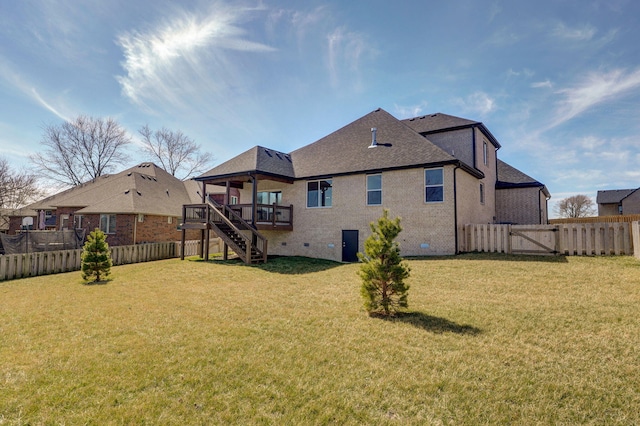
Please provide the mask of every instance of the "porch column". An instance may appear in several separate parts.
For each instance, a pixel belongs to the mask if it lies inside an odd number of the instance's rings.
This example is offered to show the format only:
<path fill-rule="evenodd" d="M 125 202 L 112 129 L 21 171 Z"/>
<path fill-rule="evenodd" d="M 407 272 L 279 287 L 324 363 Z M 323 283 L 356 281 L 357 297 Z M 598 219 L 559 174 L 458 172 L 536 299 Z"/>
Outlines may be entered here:
<path fill-rule="evenodd" d="M 206 182 L 203 181 L 202 194 L 202 202 L 203 204 L 207 202 L 206 198 Z"/>
<path fill-rule="evenodd" d="M 226 190 L 224 202 L 225 205 L 229 205 L 230 203 L 230 180 L 227 180 L 226 183 Z"/>
<path fill-rule="evenodd" d="M 256 228 L 257 206 L 257 186 L 258 180 L 256 176 L 255 175 L 251 175 L 252 183 L 252 216 L 251 214 L 252 220 L 252 225 L 255 229 Z"/>

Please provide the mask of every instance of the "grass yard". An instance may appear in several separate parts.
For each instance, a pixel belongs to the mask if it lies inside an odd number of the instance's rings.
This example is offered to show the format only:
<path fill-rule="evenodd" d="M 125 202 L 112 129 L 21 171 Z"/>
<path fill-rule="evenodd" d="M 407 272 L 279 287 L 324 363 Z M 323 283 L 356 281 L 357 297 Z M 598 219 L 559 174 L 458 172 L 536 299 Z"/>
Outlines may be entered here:
<path fill-rule="evenodd" d="M 630 257 L 584 258 L 536 258 L 482 255 L 465 256 L 410 260 L 409 313 L 393 320 L 370 318 L 362 311 L 356 265 L 297 258 L 277 258 L 262 266 L 247 267 L 233 262 L 164 261 L 114 267 L 115 280 L 103 285 L 81 285 L 79 272 L 0 283 L 0 425 L 47 424 L 482 424 L 640 424 L 640 262 Z"/>

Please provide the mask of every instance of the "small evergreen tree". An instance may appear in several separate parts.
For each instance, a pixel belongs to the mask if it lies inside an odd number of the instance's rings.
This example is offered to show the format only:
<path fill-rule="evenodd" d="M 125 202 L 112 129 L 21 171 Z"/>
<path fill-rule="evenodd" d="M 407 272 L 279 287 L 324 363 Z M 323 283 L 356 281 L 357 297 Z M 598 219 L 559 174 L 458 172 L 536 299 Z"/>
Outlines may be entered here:
<path fill-rule="evenodd" d="M 86 242 L 83 248 L 82 259 L 82 278 L 86 281 L 93 279 L 92 283 L 99 282 L 109 276 L 112 263 L 109 247 L 105 235 L 101 230 L 96 229 L 90 233 Z"/>
<path fill-rule="evenodd" d="M 359 271 L 359 275 L 362 279 L 361 294 L 363 298 L 365 308 L 370 315 L 379 314 L 387 316 L 394 315 L 401 308 L 406 308 L 408 304 L 407 300 L 409 287 L 404 281 L 410 275 L 410 269 L 401 256 L 399 246 L 395 239 L 402 230 L 399 216 L 392 221 L 388 216 L 388 210 L 385 209 L 382 217 L 378 219 L 377 224 L 373 222 L 370 224 L 372 233 L 365 241 L 365 254 L 358 253 L 359 259 L 363 262 Z"/>

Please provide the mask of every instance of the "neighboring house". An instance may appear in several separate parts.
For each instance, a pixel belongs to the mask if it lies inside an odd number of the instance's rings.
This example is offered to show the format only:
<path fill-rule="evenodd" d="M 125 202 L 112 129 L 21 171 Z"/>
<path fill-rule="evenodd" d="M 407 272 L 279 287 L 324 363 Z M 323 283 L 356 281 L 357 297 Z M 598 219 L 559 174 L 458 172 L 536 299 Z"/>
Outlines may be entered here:
<path fill-rule="evenodd" d="M 257 146 L 237 156 L 196 178 L 208 188 L 212 185 L 224 186 L 229 195 L 232 188 L 238 190 L 243 200 L 251 200 L 251 204 L 239 204 L 230 208 L 256 227 L 260 235 L 253 235 L 254 241 L 263 236 L 268 240 L 268 254 L 285 255 L 298 255 L 344 261 L 355 261 L 357 251 L 363 251 L 363 242 L 371 232 L 369 224 L 380 217 L 387 208 L 392 217 L 401 216 L 403 229 L 399 241 L 403 255 L 442 255 L 458 253 L 458 230 L 466 223 L 494 223 L 500 218 L 510 218 L 508 213 L 498 210 L 507 204 L 496 200 L 509 199 L 509 191 L 519 191 L 525 187 L 507 178 L 502 182 L 512 186 L 498 185 L 500 169 L 496 153 L 501 145 L 482 123 L 442 114 L 434 114 L 401 121 L 379 108 L 323 138 L 288 154 Z M 532 197 L 528 202 L 518 204 L 516 208 L 534 210 L 519 214 L 519 220 L 529 223 L 546 223 L 546 203 L 540 204 L 541 193 L 548 195 L 545 187 L 527 176 L 528 180 L 543 186 L 522 196 Z M 212 220 L 208 226 L 230 243 L 241 238 L 237 235 L 225 235 L 230 224 L 219 226 Z M 189 212 L 185 218 L 185 229 L 192 227 L 198 229 L 198 216 Z M 231 216 L 228 209 L 217 207 L 219 215 Z"/>
<path fill-rule="evenodd" d="M 548 201 L 551 195 L 545 185 L 498 159 L 498 179 L 496 185 L 496 223 L 523 224 L 546 224 L 548 220 Z"/>
<path fill-rule="evenodd" d="M 635 189 L 613 190 L 606 190 L 598 191 L 596 200 L 598 207 L 598 216 L 604 216 L 617 215 L 640 214 L 640 188 Z"/>
<path fill-rule="evenodd" d="M 107 242 L 112 246 L 154 242 L 178 241 L 180 237 L 179 226 L 183 205 L 202 202 L 201 185 L 192 180 L 182 182 L 152 163 L 142 163 L 120 173 L 98 177 L 94 180 L 46 198 L 14 213 L 11 219 L 9 233 L 14 234 L 24 227 L 24 222 L 32 222 L 32 229 L 40 230 L 85 229 L 87 234 L 97 228 L 107 233 Z"/>

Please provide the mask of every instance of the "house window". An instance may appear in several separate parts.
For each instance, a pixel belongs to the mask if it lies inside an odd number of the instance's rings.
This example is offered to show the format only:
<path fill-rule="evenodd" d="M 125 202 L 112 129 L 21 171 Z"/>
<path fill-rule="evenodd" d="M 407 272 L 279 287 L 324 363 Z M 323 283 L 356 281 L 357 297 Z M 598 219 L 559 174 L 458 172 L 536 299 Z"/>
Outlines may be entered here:
<path fill-rule="evenodd" d="M 282 195 L 281 191 L 262 191 L 257 193 L 257 204 L 281 204 L 282 199 Z M 235 203 L 233 201 L 233 196 L 231 204 L 238 204 L 237 203 L 237 196 Z"/>
<path fill-rule="evenodd" d="M 488 163 L 488 146 L 486 141 L 483 141 L 483 157 L 484 165 L 487 165 Z"/>
<path fill-rule="evenodd" d="M 77 214 L 75 215 L 74 216 L 74 229 L 81 229 L 83 224 L 83 215 L 79 215 Z"/>
<path fill-rule="evenodd" d="M 425 169 L 425 202 L 429 203 L 432 202 L 440 202 L 444 201 L 443 168 L 438 168 L 436 169 Z"/>
<path fill-rule="evenodd" d="M 238 197 L 236 196 L 230 196 L 230 204 L 233 205 L 238 204 Z"/>
<path fill-rule="evenodd" d="M 375 174 L 373 175 L 367 175 L 367 205 L 382 205 L 382 174 Z"/>
<path fill-rule="evenodd" d="M 311 208 L 320 207 L 332 207 L 332 180 L 327 179 L 325 180 L 311 181 L 307 182 L 307 207 Z"/>
<path fill-rule="evenodd" d="M 60 228 L 61 230 L 68 229 L 69 225 L 69 215 L 67 214 L 64 214 L 60 215 Z"/>
<path fill-rule="evenodd" d="M 480 203 L 483 204 L 485 203 L 485 197 L 484 188 L 484 184 L 482 183 L 480 183 Z"/>
<path fill-rule="evenodd" d="M 100 214 L 100 230 L 106 234 L 115 234 L 116 230 L 116 214 Z"/>

